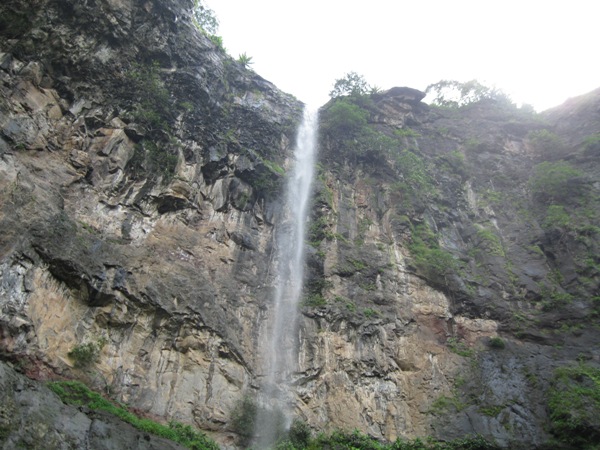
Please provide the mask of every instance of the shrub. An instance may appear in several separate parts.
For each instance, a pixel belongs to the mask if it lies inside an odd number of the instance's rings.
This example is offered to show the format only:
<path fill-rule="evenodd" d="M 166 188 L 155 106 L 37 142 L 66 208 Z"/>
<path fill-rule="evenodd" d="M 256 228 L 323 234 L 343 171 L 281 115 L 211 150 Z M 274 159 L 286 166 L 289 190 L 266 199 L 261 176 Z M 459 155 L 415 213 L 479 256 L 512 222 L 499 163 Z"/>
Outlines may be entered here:
<path fill-rule="evenodd" d="M 464 410 L 467 406 L 466 404 L 454 396 L 450 397 L 443 395 L 432 402 L 430 412 L 437 412 L 439 413 L 446 412 L 449 410 L 460 411 Z"/>
<path fill-rule="evenodd" d="M 160 130 L 167 131 L 168 123 L 173 117 L 172 106 L 170 100 L 170 94 L 164 85 L 160 77 L 160 66 L 158 62 L 154 62 L 148 65 L 138 64 L 134 64 L 128 75 L 131 85 L 131 89 L 136 95 L 135 99 L 136 103 L 133 114 L 134 119 L 146 127 L 149 132 Z"/>
<path fill-rule="evenodd" d="M 452 171 L 464 179 L 468 178 L 469 174 L 468 168 L 465 157 L 463 153 L 457 149 L 455 149 L 439 157 L 439 160 Z"/>
<path fill-rule="evenodd" d="M 106 338 L 102 338 L 94 342 L 89 342 L 80 344 L 75 346 L 67 353 L 68 357 L 74 361 L 75 367 L 80 368 L 87 368 L 98 360 L 100 352 L 106 343 Z"/>
<path fill-rule="evenodd" d="M 584 151 L 590 155 L 600 153 L 600 133 L 596 133 L 596 134 L 586 137 L 584 141 Z"/>
<path fill-rule="evenodd" d="M 250 180 L 251 185 L 255 191 L 257 196 L 261 198 L 273 198 L 280 194 L 283 181 L 283 177 L 276 172 L 273 171 L 265 165 L 266 169 L 262 170 L 260 165 L 255 172 L 255 175 Z"/>
<path fill-rule="evenodd" d="M 545 129 L 540 130 L 536 130 L 529 133 L 527 137 L 536 151 L 543 156 L 559 157 L 564 149 L 565 145 L 561 138 L 554 133 Z"/>
<path fill-rule="evenodd" d="M 393 188 L 402 192 L 406 197 L 408 204 L 404 206 L 412 205 L 413 207 L 424 206 L 430 198 L 436 195 L 437 191 L 427 163 L 422 156 L 407 149 L 405 149 L 395 156 L 395 165 L 402 181 L 397 182 L 392 185 Z"/>
<path fill-rule="evenodd" d="M 458 261 L 447 251 L 440 247 L 436 235 L 425 225 L 418 225 L 412 229 L 411 240 L 408 246 L 414 261 L 415 266 L 421 273 L 432 281 L 438 283 L 444 281 L 447 276 L 457 271 L 459 267 Z"/>
<path fill-rule="evenodd" d="M 246 394 L 236 405 L 233 410 L 231 418 L 231 427 L 234 432 L 238 434 L 238 443 L 243 446 L 245 446 L 250 443 L 254 432 L 255 421 L 258 410 L 258 406 L 255 400 Z"/>
<path fill-rule="evenodd" d="M 565 229 L 570 227 L 571 221 L 571 217 L 565 210 L 564 206 L 560 205 L 554 205 L 549 205 L 549 206 L 546 212 L 546 216 L 542 225 L 545 228 L 554 228 Z"/>
<path fill-rule="evenodd" d="M 544 162 L 536 166 L 533 174 L 529 181 L 529 184 L 533 195 L 543 203 L 566 204 L 577 204 L 585 193 L 585 185 L 582 172 L 563 161 L 557 162 Z"/>
<path fill-rule="evenodd" d="M 561 292 L 558 286 L 555 285 L 551 287 L 545 284 L 540 284 L 540 294 L 542 298 L 542 309 L 545 311 L 550 311 L 558 308 L 562 308 L 572 302 L 573 298 L 572 294 L 565 292 Z"/>
<path fill-rule="evenodd" d="M 310 428 L 307 423 L 298 419 L 294 419 L 290 428 L 288 435 L 288 438 L 295 448 L 305 448 L 309 443 L 312 437 L 312 433 Z"/>
<path fill-rule="evenodd" d="M 252 57 L 247 55 L 245 52 L 241 54 L 240 54 L 238 58 L 238 62 L 247 68 L 248 67 L 252 64 L 253 64 Z"/>
<path fill-rule="evenodd" d="M 321 294 L 317 293 L 313 294 L 310 294 L 307 296 L 305 298 L 302 302 L 302 306 L 309 307 L 319 307 L 326 306 L 327 302 L 325 298 Z"/>
<path fill-rule="evenodd" d="M 221 36 L 214 35 L 210 35 L 209 37 L 211 41 L 221 52 L 226 53 L 226 50 L 224 46 L 223 39 Z"/>
<path fill-rule="evenodd" d="M 367 126 L 368 111 L 367 111 L 347 100 L 343 99 L 338 99 L 327 109 L 323 112 L 321 124 L 320 128 L 323 133 L 335 139 L 339 139 L 343 141 L 349 141 L 357 137 L 362 130 Z"/>
<path fill-rule="evenodd" d="M 364 450 L 384 450 L 385 446 L 381 443 L 365 434 L 361 433 L 358 429 L 350 433 L 342 430 L 336 430 L 328 436 L 321 435 L 316 439 L 318 446 L 314 446 L 313 448 L 327 448 L 345 450 L 359 449 Z"/>
<path fill-rule="evenodd" d="M 326 216 L 321 216 L 311 221 L 308 232 L 308 240 L 315 248 L 319 246 L 322 241 L 326 239 L 334 239 L 334 233 L 330 229 L 330 225 L 328 220 Z"/>
<path fill-rule="evenodd" d="M 328 434 L 322 433 L 314 438 L 310 438 L 310 429 L 302 422 L 298 422 L 302 424 L 301 433 L 302 439 L 293 439 L 294 423 L 286 440 L 280 441 L 275 445 L 274 450 L 315 450 L 319 449 L 342 450 L 499 450 L 500 448 L 493 442 L 488 441 L 480 435 L 470 436 L 444 441 L 439 441 L 430 437 L 423 439 L 418 438 L 411 440 L 400 438 L 391 443 L 382 442 L 357 430 L 350 432 L 342 430 L 336 430 Z M 457 401 L 452 399 L 447 406 L 453 407 L 452 403 Z M 464 405 L 459 403 L 460 407 L 464 409 Z"/>
<path fill-rule="evenodd" d="M 491 337 L 489 341 L 489 346 L 492 348 L 499 349 L 503 349 L 505 348 L 505 344 L 504 340 L 499 337 L 495 336 L 497 337 Z"/>
<path fill-rule="evenodd" d="M 600 441 L 600 368 L 584 364 L 561 367 L 555 370 L 553 383 L 549 392 L 548 403 L 553 434 L 557 436 L 562 442 L 568 442 L 576 448 L 587 449 L 598 448 L 594 445 Z"/>
<path fill-rule="evenodd" d="M 369 318 L 380 315 L 379 311 L 376 310 L 371 308 L 367 308 L 363 310 L 363 315 L 364 313 L 365 317 Z"/>
<path fill-rule="evenodd" d="M 418 137 L 422 136 L 415 130 L 410 128 L 402 128 L 400 129 L 396 129 L 393 134 L 397 137 L 401 138 L 408 137 Z"/>
<path fill-rule="evenodd" d="M 177 149 L 168 143 L 146 140 L 135 145 L 133 155 L 127 163 L 127 168 L 135 179 L 149 174 L 155 177 L 162 177 L 162 182 L 167 183 L 172 179 L 175 173 L 178 161 Z"/>
<path fill-rule="evenodd" d="M 500 240 L 497 235 L 488 229 L 484 228 L 480 228 L 477 233 L 477 237 L 478 237 L 480 241 L 480 245 L 484 247 L 488 252 L 490 254 L 496 256 L 505 256 L 504 249 Z"/>
<path fill-rule="evenodd" d="M 257 423 L 261 423 L 269 424 L 269 430 L 258 430 L 264 432 L 275 441 L 279 441 L 285 439 L 284 416 L 281 410 L 277 409 L 269 409 L 262 407 L 249 395 L 246 395 L 238 401 L 232 412 L 230 424 L 232 429 L 238 436 L 238 444 L 243 447 L 247 447 L 252 440 L 257 430 L 255 428 Z"/>
<path fill-rule="evenodd" d="M 362 128 L 361 134 L 356 139 L 355 143 L 349 148 L 353 148 L 356 157 L 369 163 L 376 165 L 380 165 L 381 161 L 389 157 L 398 147 L 398 140 L 389 137 L 383 133 L 374 130 L 369 127 Z"/>

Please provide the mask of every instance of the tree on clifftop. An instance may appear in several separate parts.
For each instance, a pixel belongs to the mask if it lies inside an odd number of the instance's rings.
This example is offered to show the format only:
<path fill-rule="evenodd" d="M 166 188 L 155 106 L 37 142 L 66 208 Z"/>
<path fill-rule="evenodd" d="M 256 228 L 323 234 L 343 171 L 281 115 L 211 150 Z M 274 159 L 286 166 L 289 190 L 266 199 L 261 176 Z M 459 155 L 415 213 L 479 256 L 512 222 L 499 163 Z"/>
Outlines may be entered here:
<path fill-rule="evenodd" d="M 219 25 L 218 19 L 216 17 L 214 11 L 207 7 L 202 4 L 201 0 L 194 0 L 193 14 L 193 18 L 195 25 L 199 28 L 203 30 L 210 35 L 216 35 Z"/>
<path fill-rule="evenodd" d="M 355 72 L 349 72 L 342 78 L 338 79 L 335 81 L 333 90 L 330 92 L 329 96 L 334 99 L 343 96 L 359 96 L 367 94 L 369 92 L 370 88 L 363 76 L 358 74 Z"/>
<path fill-rule="evenodd" d="M 459 107 L 478 102 L 485 99 L 490 99 L 511 104 L 510 98 L 502 91 L 494 87 L 488 87 L 476 80 L 472 80 L 465 82 L 461 82 L 453 80 L 442 80 L 438 82 L 430 85 L 426 89 L 427 94 L 432 93 L 436 95 L 432 103 L 438 106 L 449 107 Z"/>

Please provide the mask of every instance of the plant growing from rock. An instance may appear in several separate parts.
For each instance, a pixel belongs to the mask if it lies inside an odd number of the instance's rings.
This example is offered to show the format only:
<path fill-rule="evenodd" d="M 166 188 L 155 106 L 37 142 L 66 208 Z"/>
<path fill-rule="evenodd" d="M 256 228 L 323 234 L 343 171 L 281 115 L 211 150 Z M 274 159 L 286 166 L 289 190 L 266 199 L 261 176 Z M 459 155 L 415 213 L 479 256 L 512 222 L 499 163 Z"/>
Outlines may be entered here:
<path fill-rule="evenodd" d="M 256 417 L 258 410 L 258 406 L 255 400 L 246 394 L 243 398 L 238 401 L 232 412 L 230 424 L 232 429 L 238 436 L 238 443 L 244 447 L 248 445 L 252 439 Z"/>
<path fill-rule="evenodd" d="M 504 340 L 499 337 L 495 336 L 496 337 L 491 337 L 488 344 L 491 348 L 498 349 L 503 349 L 505 348 L 505 344 Z"/>
<path fill-rule="evenodd" d="M 495 256 L 506 256 L 501 242 L 498 236 L 488 229 L 484 228 L 480 228 L 477 233 L 477 237 L 479 238 L 479 245 L 485 248 L 488 253 Z"/>
<path fill-rule="evenodd" d="M 363 310 L 363 313 L 366 318 L 370 318 L 379 316 L 380 314 L 381 313 L 377 310 L 371 308 L 367 308 Z"/>
<path fill-rule="evenodd" d="M 178 158 L 176 150 L 168 144 L 161 142 L 156 142 L 148 140 L 135 145 L 134 155 L 127 164 L 133 172 L 133 176 L 146 175 L 148 174 L 162 177 L 164 183 L 169 182 L 174 175 L 177 166 Z"/>
<path fill-rule="evenodd" d="M 252 57 L 247 55 L 245 52 L 241 54 L 240 54 L 238 58 L 238 62 L 247 68 L 248 67 L 252 64 L 253 64 Z"/>
<path fill-rule="evenodd" d="M 552 385 L 549 391 L 548 403 L 553 434 L 561 441 L 569 443 L 577 448 L 586 449 L 595 449 L 600 441 L 600 368 L 581 363 L 577 365 L 561 367 L 555 370 Z"/>
<path fill-rule="evenodd" d="M 327 300 L 320 294 L 309 294 L 304 298 L 302 302 L 302 306 L 309 307 L 319 307 L 326 306 L 327 304 Z"/>
<path fill-rule="evenodd" d="M 283 180 L 284 169 L 279 166 L 275 163 L 265 159 L 261 161 L 263 164 L 258 165 L 251 178 L 248 180 L 255 191 L 257 197 L 265 199 L 270 199 L 274 198 L 280 194 Z"/>
<path fill-rule="evenodd" d="M 572 219 L 570 215 L 566 211 L 564 206 L 552 204 L 547 207 L 546 216 L 542 224 L 543 227 L 547 229 L 552 229 L 553 228 L 565 230 L 569 229 L 571 227 Z"/>
<path fill-rule="evenodd" d="M 555 310 L 564 307 L 573 301 L 573 295 L 567 292 L 563 291 L 559 284 L 554 281 L 550 287 L 548 284 L 543 283 L 539 284 L 542 303 L 541 301 L 542 310 L 547 311 Z"/>
<path fill-rule="evenodd" d="M 434 413 L 445 413 L 451 410 L 459 412 L 465 409 L 467 405 L 455 396 L 450 396 L 442 395 L 432 402 L 430 406 L 429 412 Z"/>
<path fill-rule="evenodd" d="M 134 98 L 136 102 L 133 113 L 133 118 L 147 128 L 150 132 L 158 130 L 167 130 L 169 121 L 172 119 L 173 113 L 170 98 L 170 94 L 163 82 L 160 76 L 160 64 L 156 61 L 150 64 L 134 64 L 128 74 L 132 89 L 136 94 Z"/>
<path fill-rule="evenodd" d="M 531 131 L 527 136 L 527 137 L 536 152 L 545 158 L 549 157 L 558 158 L 565 149 L 565 144 L 559 136 L 552 132 L 546 129 Z"/>
<path fill-rule="evenodd" d="M 408 149 L 404 149 L 395 156 L 395 166 L 401 180 L 392 185 L 393 189 L 399 191 L 403 194 L 405 206 L 412 209 L 423 208 L 431 198 L 437 196 L 437 190 L 434 183 L 434 179 L 431 174 L 426 160 L 419 154 Z"/>
<path fill-rule="evenodd" d="M 341 139 L 348 142 L 356 138 L 367 125 L 368 112 L 350 101 L 343 99 L 338 99 L 331 106 L 322 113 L 321 124 L 320 129 L 322 133 L 336 139 Z"/>
<path fill-rule="evenodd" d="M 436 236 L 427 225 L 421 224 L 412 228 L 411 239 L 408 245 L 410 251 L 416 267 L 423 275 L 435 283 L 439 283 L 445 280 L 448 275 L 455 273 L 459 268 L 459 262 L 447 251 L 440 247 Z"/>
<path fill-rule="evenodd" d="M 106 338 L 101 338 L 96 341 L 79 344 L 74 347 L 67 353 L 68 357 L 74 361 L 75 367 L 83 369 L 97 362 L 102 349 L 107 342 Z"/>
<path fill-rule="evenodd" d="M 288 438 L 292 445 L 296 448 L 306 448 L 309 444 L 312 438 L 312 432 L 310 428 L 307 423 L 303 421 L 298 419 L 294 419 L 290 427 L 288 434 Z"/>
<path fill-rule="evenodd" d="M 446 343 L 449 349 L 454 353 L 464 357 L 471 357 L 474 355 L 474 351 L 470 348 L 463 342 L 454 337 L 450 337 Z"/>
<path fill-rule="evenodd" d="M 546 161 L 537 165 L 532 176 L 529 181 L 529 186 L 534 197 L 543 203 L 548 204 L 578 204 L 582 199 L 585 194 L 585 181 L 583 178 L 583 173 L 565 161 L 551 162 Z"/>
<path fill-rule="evenodd" d="M 250 443 L 254 436 L 257 417 L 261 416 L 266 418 L 263 422 L 273 424 L 275 429 L 273 434 L 278 441 L 284 441 L 286 434 L 283 421 L 284 419 L 282 412 L 278 409 L 274 410 L 261 407 L 250 395 L 245 395 L 236 405 L 232 412 L 230 424 L 233 431 L 238 434 L 238 444 L 245 448 Z"/>

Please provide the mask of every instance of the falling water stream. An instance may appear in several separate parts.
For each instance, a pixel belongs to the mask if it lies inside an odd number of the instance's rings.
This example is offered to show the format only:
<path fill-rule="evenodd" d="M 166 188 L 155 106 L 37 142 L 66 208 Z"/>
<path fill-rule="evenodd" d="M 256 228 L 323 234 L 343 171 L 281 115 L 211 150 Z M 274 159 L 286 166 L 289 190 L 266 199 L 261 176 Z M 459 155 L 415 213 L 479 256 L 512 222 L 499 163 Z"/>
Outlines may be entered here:
<path fill-rule="evenodd" d="M 262 404 L 267 408 L 259 410 L 255 423 L 255 435 L 257 439 L 257 448 L 268 448 L 277 438 L 278 429 L 290 419 L 292 405 L 290 387 L 290 378 L 296 368 L 298 304 L 301 298 L 304 275 L 304 246 L 307 209 L 311 193 L 317 137 L 318 114 L 305 108 L 302 123 L 298 131 L 295 150 L 295 164 L 288 177 L 285 202 L 286 218 L 278 228 L 276 237 L 277 253 L 277 283 L 274 298 L 272 321 L 268 347 L 263 350 L 264 371 L 265 379 L 262 388 Z"/>

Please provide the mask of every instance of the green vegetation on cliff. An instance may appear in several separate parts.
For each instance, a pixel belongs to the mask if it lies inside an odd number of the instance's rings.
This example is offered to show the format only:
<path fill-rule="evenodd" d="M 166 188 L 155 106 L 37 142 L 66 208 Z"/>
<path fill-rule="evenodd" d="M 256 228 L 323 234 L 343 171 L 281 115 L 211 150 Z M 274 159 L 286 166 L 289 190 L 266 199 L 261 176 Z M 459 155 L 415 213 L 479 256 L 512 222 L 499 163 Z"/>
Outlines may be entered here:
<path fill-rule="evenodd" d="M 90 390 L 86 385 L 77 381 L 58 381 L 49 383 L 48 387 L 59 396 L 64 403 L 77 406 L 84 406 L 92 410 L 104 411 L 114 415 L 124 421 L 129 423 L 138 429 L 173 441 L 181 444 L 188 448 L 195 450 L 218 450 L 218 445 L 203 433 L 195 430 L 189 426 L 173 421 L 167 426 L 146 418 L 142 418 L 130 411 L 122 405 L 118 405 L 106 399 L 99 394 Z"/>
<path fill-rule="evenodd" d="M 561 441 L 580 449 L 597 449 L 600 441 L 600 368 L 591 366 L 582 362 L 577 365 L 561 367 L 555 370 L 553 383 L 549 393 L 548 403 L 553 434 Z"/>
<path fill-rule="evenodd" d="M 411 233 L 411 239 L 409 245 L 409 249 L 414 260 L 415 265 L 421 274 L 425 276 L 435 284 L 446 284 L 446 277 L 455 272 L 459 269 L 460 263 L 454 258 L 450 252 L 440 247 L 437 235 L 425 224 L 420 224 L 413 227 Z"/>
<path fill-rule="evenodd" d="M 314 437 L 302 422 L 294 422 L 289 432 L 288 438 L 281 441 L 274 446 L 272 450 L 495 450 L 501 448 L 480 436 L 472 436 L 445 441 L 428 438 L 423 439 L 417 438 L 412 440 L 400 438 L 391 443 L 384 443 L 356 430 L 349 432 L 338 430 L 329 434 L 321 433 Z"/>

